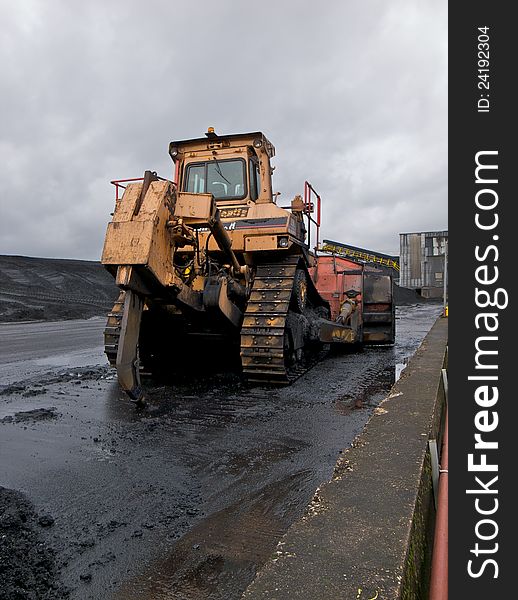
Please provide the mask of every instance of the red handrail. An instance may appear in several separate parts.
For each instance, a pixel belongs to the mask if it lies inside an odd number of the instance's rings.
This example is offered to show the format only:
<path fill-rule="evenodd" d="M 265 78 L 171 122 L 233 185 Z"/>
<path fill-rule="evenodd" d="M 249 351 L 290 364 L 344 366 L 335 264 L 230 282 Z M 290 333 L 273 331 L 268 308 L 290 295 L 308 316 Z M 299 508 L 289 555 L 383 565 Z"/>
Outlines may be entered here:
<path fill-rule="evenodd" d="M 429 598 L 429 600 L 448 600 L 448 411 L 446 407 L 445 424 L 440 469 L 439 485 L 438 490 L 438 502 L 434 537 Z"/>
<path fill-rule="evenodd" d="M 144 181 L 144 177 L 140 177 L 138 178 L 134 178 L 114 180 L 110 181 L 116 188 L 116 202 L 120 200 L 119 193 L 119 188 L 126 189 L 126 186 L 121 184 L 124 183 L 142 181 Z M 156 173 L 154 173 L 158 180 L 165 181 L 165 179 L 159 176 L 156 176 Z"/>
<path fill-rule="evenodd" d="M 319 245 L 319 232 L 321 224 L 321 198 L 320 196 L 308 181 L 305 181 L 304 190 L 304 212 L 308 219 L 308 246 L 310 245 L 311 233 L 311 222 L 316 226 L 316 249 Z M 316 220 L 312 218 L 311 214 L 314 212 L 315 208 L 311 197 L 313 193 L 316 198 L 316 204 L 317 216 Z"/>
<path fill-rule="evenodd" d="M 126 186 L 120 184 L 125 183 L 138 181 L 142 181 L 145 179 L 142 177 L 138 178 L 124 179 L 115 180 L 112 180 L 110 183 L 116 186 L 116 202 L 120 200 L 119 195 L 119 188 L 126 189 Z"/>

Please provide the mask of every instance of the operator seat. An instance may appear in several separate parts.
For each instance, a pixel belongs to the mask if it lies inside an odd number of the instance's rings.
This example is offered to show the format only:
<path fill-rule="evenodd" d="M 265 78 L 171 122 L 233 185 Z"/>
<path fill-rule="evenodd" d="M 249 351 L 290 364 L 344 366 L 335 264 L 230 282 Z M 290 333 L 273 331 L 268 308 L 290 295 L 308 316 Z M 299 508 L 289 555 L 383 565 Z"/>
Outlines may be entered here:
<path fill-rule="evenodd" d="M 228 185 L 222 182 L 211 182 L 210 184 L 210 188 L 212 188 L 207 191 L 215 196 L 215 197 L 220 198 L 226 197 L 228 194 Z"/>

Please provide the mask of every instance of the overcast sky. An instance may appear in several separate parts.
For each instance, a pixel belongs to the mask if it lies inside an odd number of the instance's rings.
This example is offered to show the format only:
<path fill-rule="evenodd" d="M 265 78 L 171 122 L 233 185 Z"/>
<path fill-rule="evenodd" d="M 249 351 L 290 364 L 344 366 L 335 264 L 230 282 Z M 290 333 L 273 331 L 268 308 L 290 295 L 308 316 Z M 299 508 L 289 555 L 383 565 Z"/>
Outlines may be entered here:
<path fill-rule="evenodd" d="M 171 178 L 172 164 L 167 153 L 169 140 L 202 136 L 210 125 L 220 134 L 262 130 L 276 147 L 274 186 L 285 203 L 302 190 L 307 178 L 323 197 L 323 237 L 389 253 L 399 253 L 399 232 L 447 229 L 447 0 L 330 0 L 318 3 L 304 0 L 247 2 L 224 0 L 175 1 L 97 0 L 19 0 L 0 3 L 1 34 L 0 157 L 1 192 L 0 253 L 98 260 L 115 196 L 110 179 L 139 177 L 147 168 Z"/>

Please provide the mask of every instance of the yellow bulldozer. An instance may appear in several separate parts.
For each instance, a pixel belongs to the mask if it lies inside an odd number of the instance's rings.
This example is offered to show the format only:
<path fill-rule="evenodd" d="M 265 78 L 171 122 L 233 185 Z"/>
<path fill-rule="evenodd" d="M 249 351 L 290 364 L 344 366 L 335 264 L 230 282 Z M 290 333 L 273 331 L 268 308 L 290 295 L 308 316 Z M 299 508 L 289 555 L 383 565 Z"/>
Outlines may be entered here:
<path fill-rule="evenodd" d="M 105 327 L 105 351 L 111 365 L 115 367 L 121 388 L 136 402 L 142 399 L 140 372 L 167 371 L 179 355 L 196 354 L 202 348 L 240 360 L 245 378 L 253 382 L 288 383 L 310 365 L 325 343 L 391 343 L 395 340 L 391 277 L 372 269 L 368 274 L 363 265 L 339 258 L 322 263 L 320 280 L 317 252 L 321 207 L 320 197 L 306 181 L 303 196 L 297 194 L 287 207 L 279 207 L 272 185 L 274 147 L 262 132 L 219 136 L 210 127 L 204 137 L 169 143 L 169 153 L 175 165 L 173 182 L 147 170 L 143 178 L 112 181 L 116 187 L 115 209 L 106 233 L 101 262 L 113 275 L 121 291 Z"/>

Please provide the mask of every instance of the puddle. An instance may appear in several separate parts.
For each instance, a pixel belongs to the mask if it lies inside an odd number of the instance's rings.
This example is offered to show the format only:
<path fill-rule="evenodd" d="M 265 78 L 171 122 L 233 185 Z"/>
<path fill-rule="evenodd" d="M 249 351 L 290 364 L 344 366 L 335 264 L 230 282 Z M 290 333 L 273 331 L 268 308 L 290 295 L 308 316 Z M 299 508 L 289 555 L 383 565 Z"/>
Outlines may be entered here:
<path fill-rule="evenodd" d="M 334 405 L 335 409 L 339 414 L 343 416 L 347 415 L 356 410 L 363 408 L 363 403 L 359 400 L 357 400 L 345 397 L 343 397 L 336 400 Z"/>
<path fill-rule="evenodd" d="M 346 394 L 341 396 L 335 400 L 334 405 L 335 410 L 341 415 L 348 415 L 355 411 L 372 408 L 378 405 L 387 395 L 395 381 L 396 374 L 396 370 L 394 366 L 389 366 L 376 375 L 375 379 L 369 380 L 369 383 L 352 395 Z"/>
<path fill-rule="evenodd" d="M 73 351 L 66 354 L 56 354 L 46 357 L 34 360 L 35 365 L 43 367 L 83 367 L 95 365 L 103 365 L 108 363 L 104 351 L 104 347 L 100 346 L 97 348 L 86 351 Z"/>

